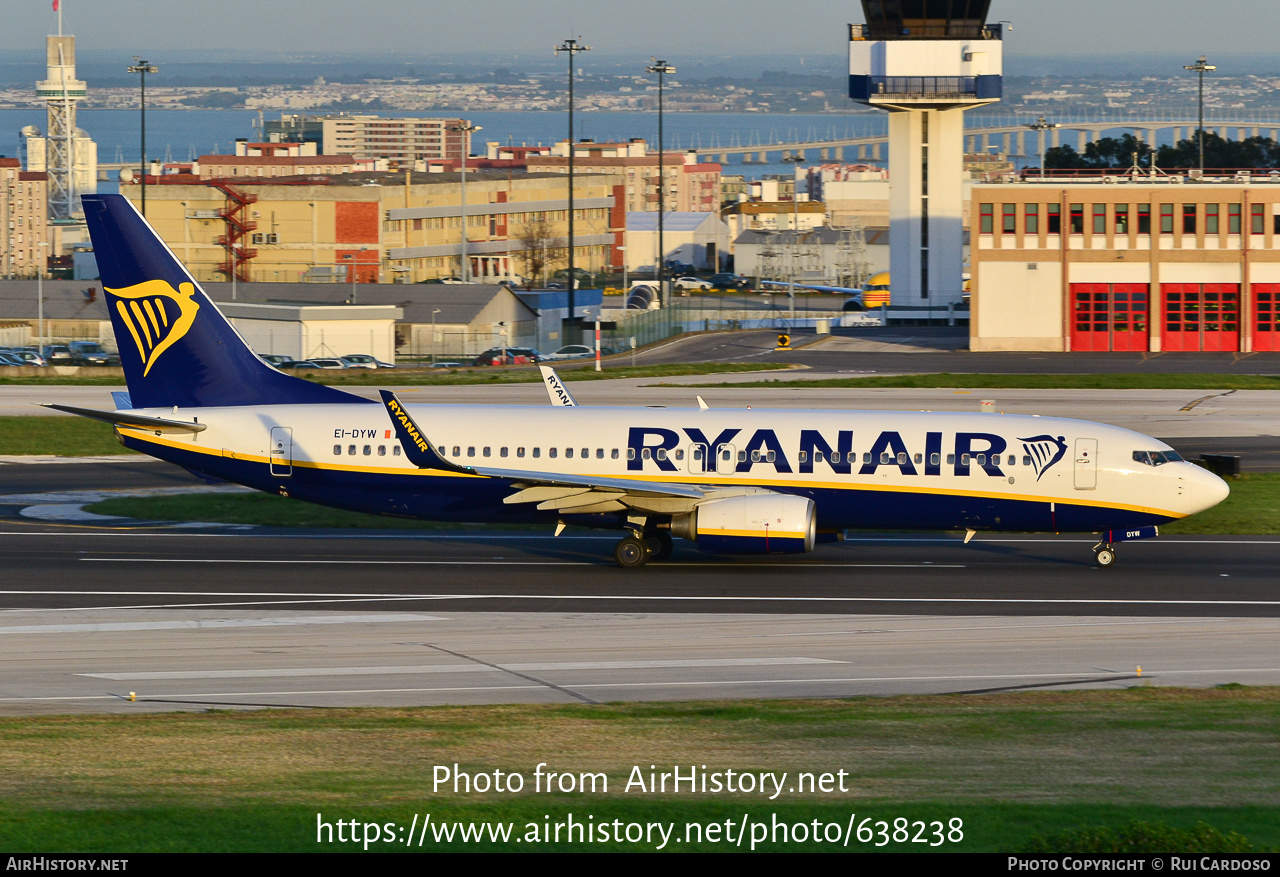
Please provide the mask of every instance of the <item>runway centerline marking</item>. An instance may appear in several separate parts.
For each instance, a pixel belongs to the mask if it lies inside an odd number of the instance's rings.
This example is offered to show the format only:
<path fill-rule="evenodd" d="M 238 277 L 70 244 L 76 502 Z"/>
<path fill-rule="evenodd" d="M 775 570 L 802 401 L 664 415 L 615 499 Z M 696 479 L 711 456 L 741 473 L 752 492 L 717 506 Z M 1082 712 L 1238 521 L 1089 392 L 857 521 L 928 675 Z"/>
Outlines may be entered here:
<path fill-rule="evenodd" d="M 425 674 L 439 674 L 516 671 L 531 672 L 602 670 L 636 670 L 811 665 L 841 665 L 849 662 L 830 659 L 802 657 L 755 657 L 712 659 L 564 662 L 539 662 L 503 663 L 493 666 L 482 664 L 405 665 L 354 667 L 333 667 L 238 669 L 183 671 L 154 671 L 107 673 L 81 673 L 76 676 L 122 681 L 296 677 Z"/>
<path fill-rule="evenodd" d="M 503 600 L 607 602 L 614 601 L 686 603 L 691 602 L 825 603 L 994 604 L 1063 605 L 1233 606 L 1280 606 L 1280 600 L 1226 600 L 1107 598 L 955 597 L 854 596 L 728 596 L 724 595 L 526 594 L 493 593 L 487 594 L 444 594 L 236 592 L 30 590 L 0 590 L 0 596 L 111 596 L 269 597 L 284 598 L 280 603 L 324 602 L 331 600 L 362 602 L 432 600 Z M 95 608 L 153 608 L 100 606 Z M 166 608 L 173 608 L 191 604 L 171 604 Z"/>
<path fill-rule="evenodd" d="M 416 614 L 403 614 L 387 613 L 341 616 L 281 617 L 277 619 L 228 619 L 116 622 L 0 626 L 0 635 L 67 633 L 98 633 L 192 629 L 197 630 L 217 630 L 235 628 L 274 627 L 312 625 L 386 623 L 427 621 L 448 621 L 445 617 Z"/>
<path fill-rule="evenodd" d="M 451 566 L 588 567 L 607 566 L 605 561 L 549 561 L 441 560 L 379 560 L 357 559 L 276 559 L 270 558 L 252 559 L 144 558 L 78 558 L 79 562 L 94 563 L 183 564 L 215 565 L 224 564 L 247 565 L 340 565 L 381 566 Z M 865 569 L 879 568 L 898 569 L 966 569 L 967 565 L 932 563 L 803 563 L 769 563 L 768 568 L 820 568 Z M 660 565 L 665 568 L 682 567 L 710 568 L 715 567 L 741 568 L 752 564 L 744 563 L 720 563 L 664 562 Z"/>

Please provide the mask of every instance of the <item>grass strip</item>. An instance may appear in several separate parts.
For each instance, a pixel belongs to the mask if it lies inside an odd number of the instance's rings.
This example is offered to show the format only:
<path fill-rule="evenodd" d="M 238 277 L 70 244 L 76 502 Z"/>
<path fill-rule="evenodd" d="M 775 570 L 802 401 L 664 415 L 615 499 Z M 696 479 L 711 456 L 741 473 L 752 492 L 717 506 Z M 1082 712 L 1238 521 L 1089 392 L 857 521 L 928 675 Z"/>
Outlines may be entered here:
<path fill-rule="evenodd" d="M 194 521 L 271 526 L 376 529 L 476 529 L 478 525 L 446 524 L 348 512 L 263 493 L 245 494 L 195 494 L 178 496 L 114 498 L 87 506 L 87 510 L 96 513 L 149 520 Z M 1160 526 L 1163 534 L 1195 534 L 1280 535 L 1280 473 L 1246 475 L 1230 481 L 1231 495 L 1219 506 L 1186 519 Z M 523 525 L 509 525 L 513 529 L 528 529 Z"/>
<path fill-rule="evenodd" d="M 0 420 L 0 454 L 15 455 L 89 456 L 136 453 L 120 445 L 116 439 L 111 425 L 79 417 L 43 416 L 2 416 Z"/>
<path fill-rule="evenodd" d="M 529 367 L 470 367 L 442 369 L 405 367 L 392 370 L 348 369 L 344 370 L 305 370 L 291 373 L 316 383 L 334 386 L 395 386 L 536 383 L 542 380 L 539 370 Z M 601 372 L 594 371 L 594 360 L 575 360 L 547 363 L 576 381 L 773 371 L 795 367 L 784 363 L 678 363 L 632 367 L 623 364 L 624 358 L 605 363 Z M 111 386 L 125 389 L 123 375 L 118 372 L 112 376 L 87 375 L 83 374 L 71 376 L 45 375 L 0 378 L 0 385 L 71 386 Z"/>
<path fill-rule="evenodd" d="M 157 521 L 188 521 L 285 527 L 350 529 L 393 529 L 428 530 L 529 529 L 529 525 L 471 524 L 426 521 L 353 512 L 260 492 L 221 494 L 191 494 L 171 496 L 113 498 L 87 506 L 86 510 L 99 514 Z M 543 526 L 541 531 L 549 531 L 549 526 Z"/>
<path fill-rule="evenodd" d="M 681 387 L 726 388 L 904 388 L 935 389 L 1092 389 L 1115 390 L 1175 389 L 1198 390 L 1280 390 L 1280 375 L 1180 374 L 1154 373 L 1062 374 L 984 374 L 936 373 L 892 376 L 876 376 L 809 380 L 763 379 L 758 381 L 677 385 Z"/>
<path fill-rule="evenodd" d="M 1228 498 L 1216 507 L 1181 520 L 1160 526 L 1161 535 L 1218 535 L 1223 534 L 1246 535 L 1280 535 L 1280 473 L 1244 474 L 1238 478 L 1227 479 L 1231 492 Z"/>
<path fill-rule="evenodd" d="M 1216 689 L 1159 688 L 822 700 L 243 711 L 0 719 L 0 834 L 8 851 L 267 850 L 359 849 L 359 844 L 316 845 L 316 817 L 408 826 L 414 814 L 431 813 L 434 822 L 502 820 L 540 826 L 573 813 L 580 822 L 632 821 L 763 822 L 846 824 L 850 819 L 925 821 L 963 819 L 964 851 L 1008 851 L 1048 832 L 1145 820 L 1190 830 L 1200 821 L 1266 846 L 1280 845 L 1280 689 L 1233 686 Z M 651 791 L 650 776 L 671 770 L 788 773 L 781 794 Z M 464 773 L 519 772 L 525 786 L 517 794 L 434 787 L 439 767 Z M 534 788 L 537 765 L 544 773 L 603 774 L 594 793 L 549 793 Z M 844 792 L 796 791 L 799 772 L 835 774 L 844 770 Z M 653 844 L 561 844 L 557 849 L 651 849 Z M 413 643 L 388 644 L 388 661 L 409 657 Z M 795 842 L 766 848 L 822 850 L 834 845 Z M 436 845 L 430 838 L 422 850 L 486 848 L 477 844 Z M 889 839 L 888 849 L 929 849 L 926 845 Z M 550 847 L 498 843 L 486 847 L 536 850 Z M 370 849 L 404 849 L 379 842 Z"/>
<path fill-rule="evenodd" d="M 543 380 L 537 368 L 505 368 L 479 368 L 379 371 L 354 369 L 338 371 L 302 372 L 297 374 L 318 383 L 334 386 L 484 385 L 516 383 L 539 383 Z M 710 374 L 726 374 L 770 371 L 794 368 L 788 363 L 708 363 L 655 365 L 634 367 L 615 364 L 606 366 L 601 372 L 595 372 L 593 360 L 550 363 L 567 380 L 572 382 Z"/>

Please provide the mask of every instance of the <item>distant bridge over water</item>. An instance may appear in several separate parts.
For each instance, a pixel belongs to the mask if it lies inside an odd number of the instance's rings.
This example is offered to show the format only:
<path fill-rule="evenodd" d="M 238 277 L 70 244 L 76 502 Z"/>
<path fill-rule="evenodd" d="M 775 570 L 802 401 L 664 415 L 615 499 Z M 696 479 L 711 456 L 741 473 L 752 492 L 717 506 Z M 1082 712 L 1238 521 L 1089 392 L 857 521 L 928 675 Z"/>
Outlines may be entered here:
<path fill-rule="evenodd" d="M 1043 131 L 1032 131 L 1021 118 L 992 125 L 992 120 L 975 114 L 969 118 L 976 124 L 965 129 L 966 152 L 973 154 L 994 150 L 1002 155 L 1019 158 L 1037 158 L 1043 149 L 1070 143 L 1073 131 L 1076 151 L 1083 152 L 1088 143 L 1101 138 L 1105 132 L 1120 131 L 1133 133 L 1138 139 L 1151 144 L 1176 142 L 1193 136 L 1198 124 L 1194 117 L 1088 119 L 1045 115 L 1049 122 L 1058 122 L 1060 127 Z M 815 136 L 811 134 L 805 137 L 792 134 L 768 143 L 756 142 L 704 146 L 697 144 L 688 149 L 701 159 L 728 164 L 731 156 L 748 165 L 775 164 L 778 160 L 769 156 L 789 156 L 799 154 L 809 159 L 838 162 L 884 161 L 887 156 L 888 133 L 859 136 Z M 1242 116 L 1225 120 L 1220 117 L 1206 118 L 1205 129 L 1227 139 L 1244 140 L 1253 136 L 1267 136 L 1280 141 L 1280 114 L 1269 118 Z M 102 180 L 114 179 L 121 169 L 137 170 L 137 162 L 99 162 L 98 177 Z"/>
<path fill-rule="evenodd" d="M 1105 132 L 1121 130 L 1132 133 L 1140 140 L 1154 145 L 1163 142 L 1177 142 L 1193 136 L 1199 124 L 1195 119 L 1170 118 L 1149 120 L 1123 119 L 1061 122 L 1059 127 L 1042 131 L 1032 131 L 1022 122 L 966 128 L 965 139 L 967 153 L 984 153 L 994 148 L 998 153 L 1012 157 L 1037 157 L 1044 149 L 1059 146 L 1074 132 L 1077 152 L 1083 152 L 1088 143 L 1101 138 Z M 857 137 L 780 141 L 775 143 L 725 146 L 695 147 L 690 150 L 702 158 L 727 164 L 731 156 L 740 156 L 744 164 L 771 164 L 769 155 L 780 153 L 784 156 L 800 155 L 810 159 L 809 152 L 817 152 L 820 161 L 880 161 L 886 153 L 888 133 Z M 1280 118 L 1266 119 L 1246 119 L 1224 122 L 1205 120 L 1205 130 L 1227 139 L 1243 140 L 1256 136 L 1265 136 L 1280 140 Z"/>

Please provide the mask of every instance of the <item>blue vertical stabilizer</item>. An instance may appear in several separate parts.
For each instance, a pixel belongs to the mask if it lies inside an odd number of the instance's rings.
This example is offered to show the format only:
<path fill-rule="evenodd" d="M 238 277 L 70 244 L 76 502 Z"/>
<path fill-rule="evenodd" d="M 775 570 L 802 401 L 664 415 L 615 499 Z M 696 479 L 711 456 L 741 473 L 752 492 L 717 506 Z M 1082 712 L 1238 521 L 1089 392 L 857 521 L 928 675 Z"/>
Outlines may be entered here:
<path fill-rule="evenodd" d="M 249 405 L 372 402 L 336 389 L 318 385 L 273 369 L 253 352 L 130 202 L 122 195 L 84 195 L 82 200 L 132 405 L 136 408 L 244 406 Z"/>

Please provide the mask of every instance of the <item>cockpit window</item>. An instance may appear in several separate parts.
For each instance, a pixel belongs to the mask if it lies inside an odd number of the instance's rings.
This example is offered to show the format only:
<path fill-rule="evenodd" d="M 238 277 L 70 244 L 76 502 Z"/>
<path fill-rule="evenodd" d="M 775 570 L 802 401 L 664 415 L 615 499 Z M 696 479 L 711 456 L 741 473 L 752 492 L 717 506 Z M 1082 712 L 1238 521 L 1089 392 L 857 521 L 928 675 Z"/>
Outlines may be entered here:
<path fill-rule="evenodd" d="M 1177 452 L 1171 450 L 1167 451 L 1133 451 L 1133 460 L 1153 467 L 1162 465 L 1166 463 L 1173 462 L 1182 461 L 1183 459 Z"/>

